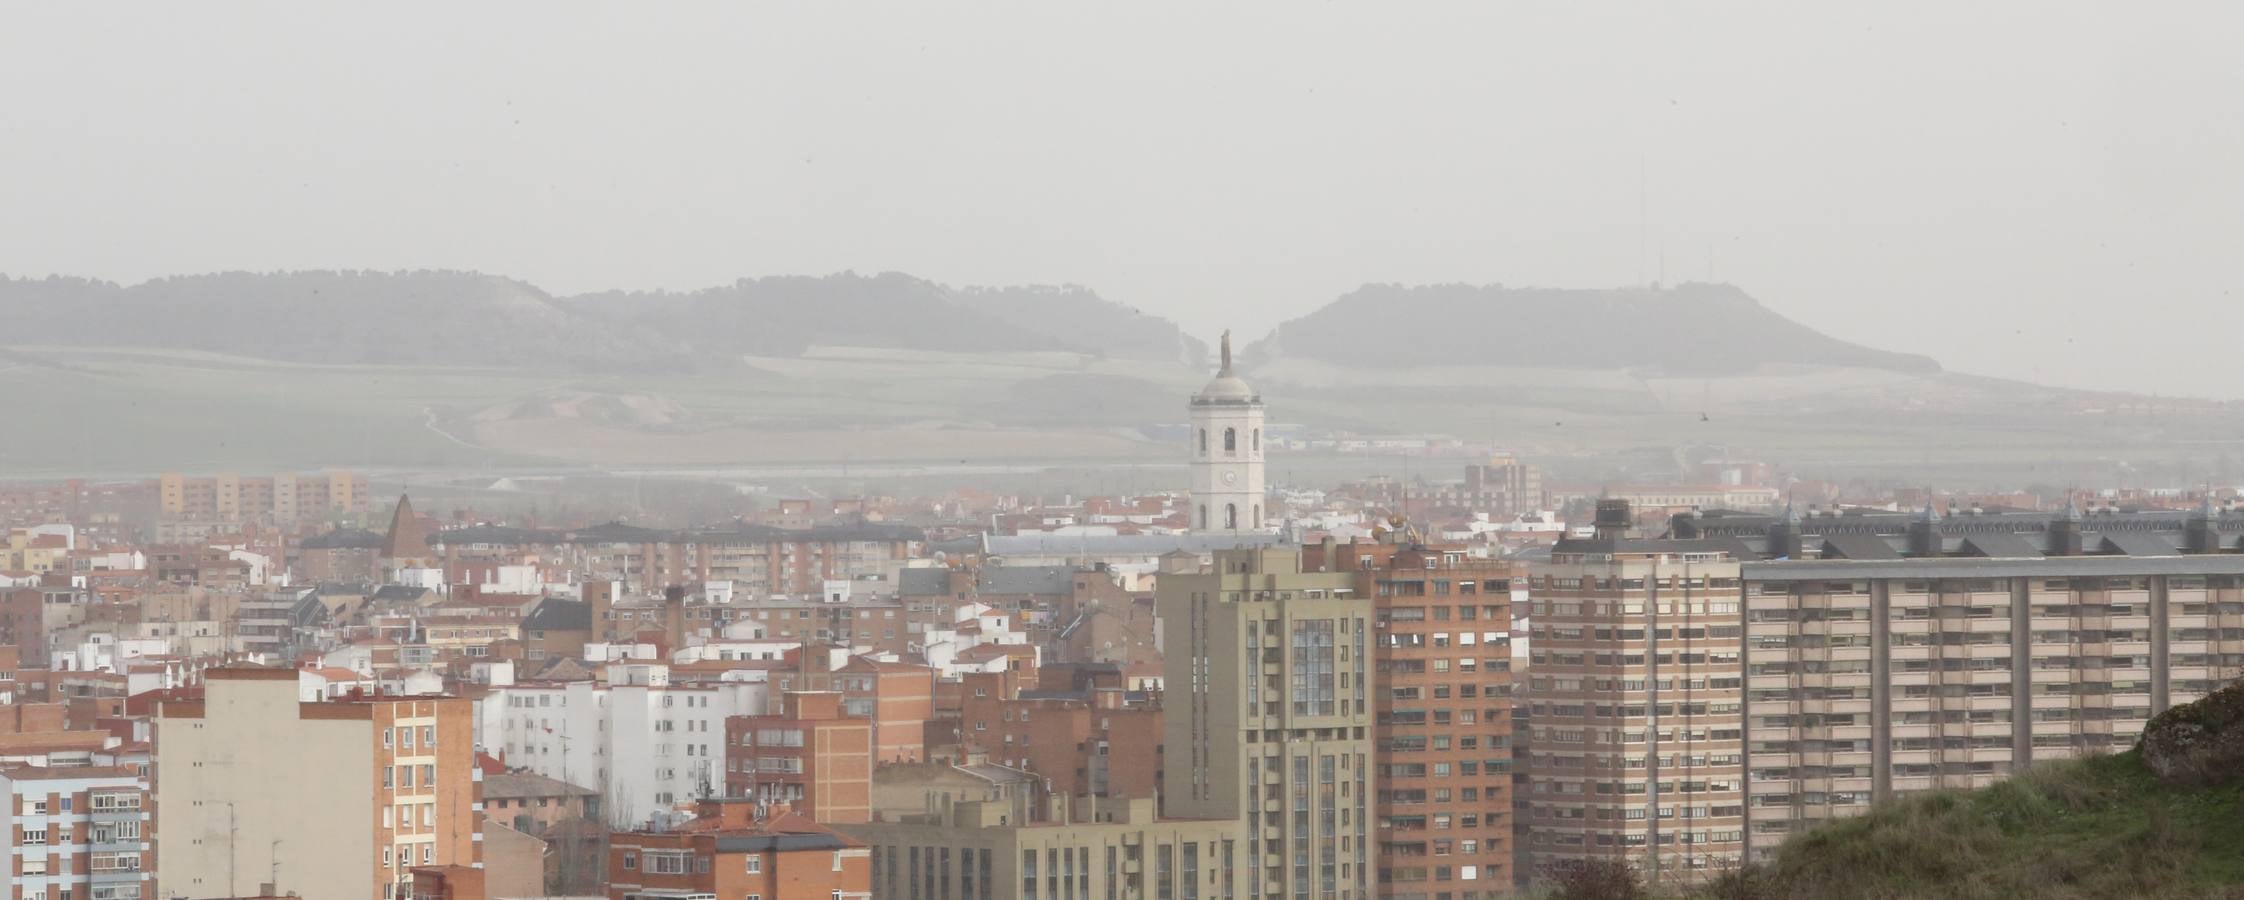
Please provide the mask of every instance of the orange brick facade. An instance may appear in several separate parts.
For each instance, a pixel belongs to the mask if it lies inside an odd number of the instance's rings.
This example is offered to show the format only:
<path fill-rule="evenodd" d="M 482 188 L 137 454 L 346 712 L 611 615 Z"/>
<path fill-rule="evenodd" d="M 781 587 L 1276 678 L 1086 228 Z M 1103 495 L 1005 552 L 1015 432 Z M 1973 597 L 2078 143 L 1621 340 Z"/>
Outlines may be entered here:
<path fill-rule="evenodd" d="M 1407 900 L 1476 900 L 1510 893 L 1513 881 L 1511 693 L 1511 581 L 1525 573 L 1510 563 L 1472 557 L 1461 547 L 1387 543 L 1353 543 L 1309 549 L 1303 566 L 1331 564 L 1334 571 L 1356 572 L 1358 596 L 1373 598 L 1376 614 L 1374 706 L 1379 726 L 1373 759 L 1379 783 L 1374 808 L 1378 839 L 1374 852 L 1379 896 Z"/>
<path fill-rule="evenodd" d="M 872 724 L 868 719 L 843 717 L 839 693 L 790 692 L 783 697 L 783 714 L 776 716 L 735 716 L 726 721 L 726 795 L 770 804 L 785 803 L 794 811 L 821 823 L 862 823 L 871 819 Z"/>

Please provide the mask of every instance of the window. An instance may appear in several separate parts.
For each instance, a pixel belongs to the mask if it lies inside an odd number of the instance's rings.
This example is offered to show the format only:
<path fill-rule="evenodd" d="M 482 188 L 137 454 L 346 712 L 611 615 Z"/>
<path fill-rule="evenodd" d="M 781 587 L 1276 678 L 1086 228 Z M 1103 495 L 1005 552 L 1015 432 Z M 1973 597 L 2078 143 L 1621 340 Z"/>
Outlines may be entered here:
<path fill-rule="evenodd" d="M 1198 430 L 1198 447 L 1200 455 L 1204 456 L 1208 455 L 1209 449 L 1208 435 L 1205 429 Z"/>
<path fill-rule="evenodd" d="M 625 852 L 622 856 L 622 868 L 626 870 L 637 870 L 636 854 L 629 852 Z M 385 850 L 385 856 L 387 855 Z"/>
<path fill-rule="evenodd" d="M 1235 455 L 1238 448 L 1236 429 L 1228 427 L 1224 429 L 1223 438 L 1223 447 L 1228 455 Z"/>
<path fill-rule="evenodd" d="M 748 874 L 760 874 L 762 871 L 762 860 L 761 855 L 747 855 L 745 862 L 745 872 Z"/>
<path fill-rule="evenodd" d="M 1234 530 L 1238 528 L 1238 519 L 1237 506 L 1234 504 L 1226 504 L 1225 511 L 1226 512 L 1224 526 L 1227 529 Z"/>

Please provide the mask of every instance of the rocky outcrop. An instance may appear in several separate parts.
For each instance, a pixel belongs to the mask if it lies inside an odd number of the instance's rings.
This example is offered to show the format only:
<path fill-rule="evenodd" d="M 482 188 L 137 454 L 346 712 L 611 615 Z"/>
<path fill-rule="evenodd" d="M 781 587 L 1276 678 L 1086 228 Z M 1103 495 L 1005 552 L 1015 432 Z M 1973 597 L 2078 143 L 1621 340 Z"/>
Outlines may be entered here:
<path fill-rule="evenodd" d="M 2234 781 L 2244 776 L 2244 680 L 2224 687 L 2195 702 L 2174 707 L 2149 720 L 2136 748 L 2146 766 L 2163 781 L 2179 785 L 2206 785 Z"/>

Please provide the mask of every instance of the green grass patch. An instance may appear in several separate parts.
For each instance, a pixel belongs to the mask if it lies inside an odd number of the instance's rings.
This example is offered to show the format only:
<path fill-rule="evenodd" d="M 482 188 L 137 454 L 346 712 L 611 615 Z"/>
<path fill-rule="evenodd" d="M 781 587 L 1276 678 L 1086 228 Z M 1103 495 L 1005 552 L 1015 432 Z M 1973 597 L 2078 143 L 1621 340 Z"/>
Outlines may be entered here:
<path fill-rule="evenodd" d="M 2160 783 L 2133 752 L 2039 765 L 2016 777 L 1977 791 L 1942 791 L 1909 796 L 1877 806 L 1863 816 L 1832 822 L 1785 843 L 1775 861 L 1757 872 L 1750 890 L 1731 884 L 1697 894 L 1704 897 L 1895 898 L 2186 898 L 2242 896 L 2234 887 L 2244 884 L 2244 790 L 2233 784 L 2199 789 L 2176 788 Z"/>

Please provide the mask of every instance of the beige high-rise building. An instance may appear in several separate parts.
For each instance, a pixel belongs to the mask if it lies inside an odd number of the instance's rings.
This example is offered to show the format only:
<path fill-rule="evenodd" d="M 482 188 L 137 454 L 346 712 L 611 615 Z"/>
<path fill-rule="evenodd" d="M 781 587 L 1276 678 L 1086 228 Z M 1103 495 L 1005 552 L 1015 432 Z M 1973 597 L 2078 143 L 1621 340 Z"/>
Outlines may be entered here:
<path fill-rule="evenodd" d="M 2244 671 L 2244 554 L 1803 561 L 1749 563 L 1747 759 L 1753 793 L 1747 811 L 1754 855 L 1764 857 L 1789 835 L 1829 819 L 1859 814 L 1877 799 L 1921 789 L 1984 787 L 2035 762 L 2130 748 L 2149 718 L 2176 704 L 2191 702 Z"/>
<path fill-rule="evenodd" d="M 1048 900 L 1111 898 L 1118 900 L 1205 900 L 1241 896 L 1243 878 L 1236 821 L 1158 818 L 1153 799 L 1057 798 L 1055 814 L 1033 824 L 1015 820 L 1010 803 L 977 801 L 959 802 L 900 821 L 835 826 L 872 847 L 872 890 L 877 897 Z"/>
<path fill-rule="evenodd" d="M 243 476 L 232 472 L 200 477 L 174 473 L 160 475 L 156 484 L 161 513 L 168 518 L 194 520 L 295 522 L 302 518 L 324 518 L 365 513 L 371 500 L 366 476 L 344 470 L 308 475 L 285 473 L 268 476 Z"/>
<path fill-rule="evenodd" d="M 472 701 L 456 697 L 378 697 L 319 703 L 300 703 L 295 669 L 218 668 L 205 671 L 205 700 L 163 702 L 155 720 L 156 860 L 162 896 L 238 897 L 254 895 L 268 881 L 307 900 L 360 900 L 409 897 L 414 866 L 482 866 L 478 771 L 473 762 Z"/>
<path fill-rule="evenodd" d="M 1539 874 L 1579 860 L 1625 861 L 1660 879 L 1692 879 L 1740 860 L 1744 845 L 1744 780 L 1741 562 L 1719 541 L 1640 539 L 1628 536 L 1629 511 L 1625 501 L 1601 501 L 1597 537 L 1558 542 L 1548 563 L 1531 565 L 1530 661 L 1524 694 L 1514 700 L 1528 705 L 1530 862 Z"/>
<path fill-rule="evenodd" d="M 1354 572 L 1303 572 L 1297 549 L 1243 549 L 1215 551 L 1212 571 L 1161 575 L 1156 589 L 1165 637 L 1165 721 L 1164 813 L 1172 817 L 1237 820 L 1242 841 L 1235 887 L 1239 896 L 1359 900 L 1373 896 L 1371 799 L 1378 786 L 1372 764 L 1371 648 L 1374 612 L 1368 599 L 1356 595 Z"/>
<path fill-rule="evenodd" d="M 1668 540 L 1562 541 L 1550 565 L 1535 568 L 1531 794 L 1539 859 L 1561 859 L 1602 850 L 1607 809 L 1595 780 L 1569 774 L 1607 767 L 1597 725 L 1606 706 L 1599 670 L 1609 634 L 1625 670 L 1648 630 L 1716 670 L 1706 678 L 1712 776 L 1700 782 L 1715 803 L 1710 849 L 1728 853 L 1735 815 L 1733 736 L 1741 732 L 1747 799 L 1742 808 L 1750 858 L 1764 858 L 1788 836 L 1828 820 L 1858 814 L 1880 799 L 1919 790 L 1984 787 L 2040 761 L 2131 747 L 2151 715 L 2198 698 L 2244 671 L 2244 516 L 2207 501 L 2196 510 L 2016 512 L 1950 511 L 1749 514 L 1689 511 L 1672 519 Z M 1703 708 L 1694 694 L 1636 707 L 1634 672 L 1622 675 L 1622 713 L 1657 709 L 1664 737 L 1671 719 Z M 1669 628 L 1678 576 L 1704 596 L 1703 617 Z M 1667 620 L 1609 623 L 1601 613 L 1612 601 Z M 1624 782 L 1623 816 L 1644 817 L 1651 804 Z M 1744 710 L 1727 689 L 1739 659 L 1746 675 Z M 1626 511 L 1601 509 L 1601 526 L 1627 522 Z M 1660 603 L 1634 591 L 1651 583 L 1665 587 Z M 1742 589 L 1745 612 L 1741 631 L 1733 599 Z M 1687 819 L 1659 817 L 1662 833 Z M 1651 858 L 1639 852 L 1622 856 L 1641 865 Z M 1645 842 L 1623 832 L 1623 847 Z M 1646 560 L 1663 559 L 1652 578 Z M 1703 612 L 1693 597 L 1684 613 Z"/>

